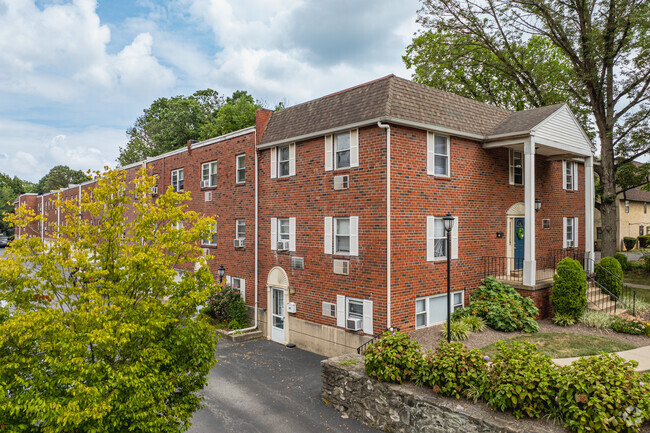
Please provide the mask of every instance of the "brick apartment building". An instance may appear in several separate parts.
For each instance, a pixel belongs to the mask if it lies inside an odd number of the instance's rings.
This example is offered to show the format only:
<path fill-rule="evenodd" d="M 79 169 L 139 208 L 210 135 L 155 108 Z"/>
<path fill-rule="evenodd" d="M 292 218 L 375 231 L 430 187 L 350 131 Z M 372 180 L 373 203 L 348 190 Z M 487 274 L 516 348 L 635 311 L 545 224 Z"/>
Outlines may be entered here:
<path fill-rule="evenodd" d="M 489 272 L 511 280 L 522 293 L 533 297 L 544 315 L 548 315 L 549 272 L 563 252 L 584 252 L 586 266 L 593 257 L 593 158 L 590 142 L 565 104 L 518 112 L 500 109 L 405 80 L 393 75 L 279 111 L 258 110 L 256 126 L 198 143 L 124 168 L 131 177 L 143 165 L 158 176 L 159 192 L 170 186 L 191 191 L 190 209 L 219 217 L 215 235 L 205 246 L 216 257 L 208 264 L 214 273 L 222 263 L 232 285 L 238 287 L 251 308 L 253 319 L 269 339 L 329 355 L 349 352 L 376 333 L 393 326 L 407 331 L 440 323 L 446 319 L 446 301 L 456 308 L 468 301 L 470 292 Z M 47 215 L 48 225 L 26 228 L 27 233 L 47 238 L 50 224 L 61 224 L 63 216 L 52 205 L 56 197 L 76 199 L 92 182 L 41 195 L 23 194 L 16 201 Z M 451 251 L 447 251 L 442 217 L 449 213 L 455 218 Z M 447 253 L 452 257 L 451 299 L 447 301 Z"/>

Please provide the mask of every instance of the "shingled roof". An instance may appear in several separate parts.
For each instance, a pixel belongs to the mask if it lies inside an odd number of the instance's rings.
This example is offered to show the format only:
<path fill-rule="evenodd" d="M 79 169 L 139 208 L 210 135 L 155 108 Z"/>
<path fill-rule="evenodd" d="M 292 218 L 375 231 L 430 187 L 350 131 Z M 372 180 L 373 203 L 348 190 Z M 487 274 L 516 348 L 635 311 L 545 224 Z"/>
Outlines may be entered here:
<path fill-rule="evenodd" d="M 391 75 L 382 78 L 273 113 L 261 140 L 261 145 L 286 141 L 341 127 L 382 119 L 401 120 L 464 133 L 470 136 L 486 137 L 497 134 L 504 134 L 529 130 L 558 109 L 562 104 L 518 112 L 514 112 L 489 105 Z"/>

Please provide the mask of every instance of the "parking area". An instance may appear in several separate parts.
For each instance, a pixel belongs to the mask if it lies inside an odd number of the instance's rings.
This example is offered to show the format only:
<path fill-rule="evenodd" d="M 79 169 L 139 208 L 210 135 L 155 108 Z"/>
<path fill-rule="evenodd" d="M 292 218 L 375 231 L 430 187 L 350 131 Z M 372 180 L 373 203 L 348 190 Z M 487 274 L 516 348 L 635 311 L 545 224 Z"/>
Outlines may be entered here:
<path fill-rule="evenodd" d="M 320 362 L 324 357 L 298 349 L 290 349 L 265 339 L 241 343 L 219 342 L 217 349 L 218 362 L 209 375 L 209 381 L 205 391 L 206 399 L 204 409 L 196 413 L 189 433 L 236 432 L 284 433 L 335 432 L 377 432 L 352 419 L 346 419 L 321 400 L 320 393 L 321 381 Z"/>

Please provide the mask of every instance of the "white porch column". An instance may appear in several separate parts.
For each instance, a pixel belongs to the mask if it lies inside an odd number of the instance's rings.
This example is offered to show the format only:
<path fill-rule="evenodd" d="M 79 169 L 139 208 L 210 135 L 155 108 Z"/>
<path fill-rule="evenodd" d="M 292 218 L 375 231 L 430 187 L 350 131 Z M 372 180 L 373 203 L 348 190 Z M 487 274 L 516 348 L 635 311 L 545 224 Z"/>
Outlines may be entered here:
<path fill-rule="evenodd" d="M 586 261 L 585 265 L 585 271 L 590 273 L 594 271 L 593 260 L 595 260 L 594 253 L 594 217 L 595 195 L 594 175 L 593 164 L 593 156 L 589 156 L 585 160 L 585 226 L 584 230 L 585 234 L 585 257 Z"/>
<path fill-rule="evenodd" d="M 525 178 L 524 183 L 525 195 L 524 199 L 525 209 L 524 246 L 524 265 L 523 282 L 524 286 L 534 286 L 536 283 L 536 268 L 535 245 L 535 144 L 534 137 L 524 143 L 524 174 Z"/>

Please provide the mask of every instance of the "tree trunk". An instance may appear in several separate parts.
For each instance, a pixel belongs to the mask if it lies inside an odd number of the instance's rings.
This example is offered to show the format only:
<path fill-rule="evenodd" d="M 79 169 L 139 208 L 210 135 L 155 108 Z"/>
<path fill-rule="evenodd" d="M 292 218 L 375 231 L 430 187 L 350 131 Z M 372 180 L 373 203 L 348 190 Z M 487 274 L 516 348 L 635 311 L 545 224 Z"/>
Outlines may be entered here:
<path fill-rule="evenodd" d="M 602 257 L 613 256 L 616 252 L 618 248 L 617 241 L 617 226 L 616 175 L 616 171 L 612 138 L 613 128 L 608 128 L 602 121 L 599 128 L 599 133 L 601 145 L 601 160 L 597 172 L 600 178 L 603 189 L 601 208 L 602 242 Z"/>

